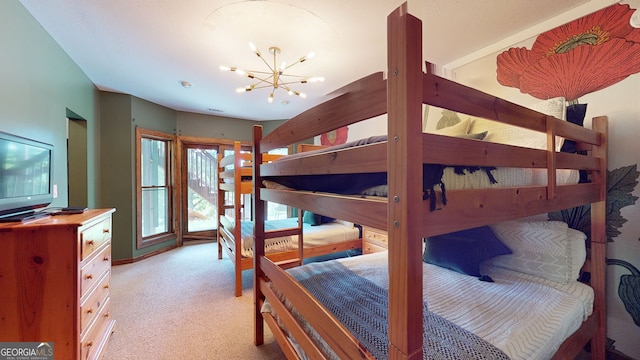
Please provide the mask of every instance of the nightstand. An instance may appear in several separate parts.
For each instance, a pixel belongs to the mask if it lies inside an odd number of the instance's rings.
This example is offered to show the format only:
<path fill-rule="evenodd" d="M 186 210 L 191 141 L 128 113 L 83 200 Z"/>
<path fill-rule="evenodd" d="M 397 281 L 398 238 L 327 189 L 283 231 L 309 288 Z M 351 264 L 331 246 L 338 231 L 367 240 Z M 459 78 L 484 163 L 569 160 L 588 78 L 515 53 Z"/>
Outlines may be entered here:
<path fill-rule="evenodd" d="M 382 230 L 377 229 L 364 226 L 362 228 L 362 237 L 363 243 L 362 250 L 363 254 L 375 253 L 376 252 L 387 251 L 388 247 L 388 239 L 387 232 Z"/>

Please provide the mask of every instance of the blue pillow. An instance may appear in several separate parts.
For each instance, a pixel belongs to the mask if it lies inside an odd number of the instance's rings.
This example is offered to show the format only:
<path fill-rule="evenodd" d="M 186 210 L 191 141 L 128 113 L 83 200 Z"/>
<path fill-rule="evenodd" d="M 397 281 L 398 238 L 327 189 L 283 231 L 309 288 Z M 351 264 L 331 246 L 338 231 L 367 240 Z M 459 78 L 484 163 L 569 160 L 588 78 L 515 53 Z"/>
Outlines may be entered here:
<path fill-rule="evenodd" d="M 320 225 L 322 224 L 331 222 L 335 220 L 335 219 L 328 217 L 316 214 L 313 213 L 308 211 L 304 211 L 303 216 L 303 223 L 307 223 L 311 225 L 312 226 Z"/>
<path fill-rule="evenodd" d="M 463 274 L 481 277 L 479 266 L 481 262 L 500 255 L 512 254 L 511 250 L 496 237 L 489 226 L 480 227 L 426 238 L 426 246 L 423 256 L 423 260 L 427 263 L 453 270 Z"/>

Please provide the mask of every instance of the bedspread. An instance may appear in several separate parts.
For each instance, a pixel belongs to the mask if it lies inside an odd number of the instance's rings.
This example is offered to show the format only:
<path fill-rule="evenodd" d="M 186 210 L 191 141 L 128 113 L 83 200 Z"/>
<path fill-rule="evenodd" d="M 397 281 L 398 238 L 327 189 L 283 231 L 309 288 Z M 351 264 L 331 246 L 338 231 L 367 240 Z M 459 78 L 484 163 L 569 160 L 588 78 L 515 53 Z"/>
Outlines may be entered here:
<path fill-rule="evenodd" d="M 312 226 L 303 222 L 304 247 L 310 247 L 342 242 L 359 238 L 359 229 L 354 227 L 352 223 L 344 222 L 340 220 L 335 221 L 316 226 Z M 297 249 L 298 245 L 297 235 L 268 239 L 265 240 L 265 249 L 266 253 L 279 252 L 293 250 Z M 249 221 L 242 221 L 242 256 L 249 257 L 253 257 L 253 245 L 254 241 L 253 230 L 253 222 Z M 271 230 L 297 227 L 297 218 L 286 218 L 288 219 L 271 220 L 265 221 L 265 230 Z"/>
<path fill-rule="evenodd" d="M 513 360 L 538 360 L 549 359 L 557 350 L 562 342 L 579 328 L 582 323 L 592 313 L 594 293 L 592 288 L 579 282 L 559 283 L 529 275 L 482 264 L 482 273 L 490 276 L 495 282 L 491 283 L 480 281 L 475 277 L 465 275 L 423 262 L 423 296 L 430 311 L 479 336 L 501 350 Z M 373 282 L 384 289 L 389 289 L 388 271 L 387 267 L 388 261 L 386 252 L 372 254 L 334 260 L 343 264 L 356 274 Z M 322 267 L 317 265 L 315 271 L 322 272 Z M 262 311 L 269 311 L 268 302 Z"/>
<path fill-rule="evenodd" d="M 312 264 L 308 266 L 291 269 L 290 273 L 295 278 L 345 325 L 377 360 L 388 358 L 388 291 L 368 280 L 357 275 L 338 262 L 328 262 L 324 264 Z M 429 311 L 426 303 L 423 303 L 423 359 L 509 359 L 502 351 L 472 333 Z"/>

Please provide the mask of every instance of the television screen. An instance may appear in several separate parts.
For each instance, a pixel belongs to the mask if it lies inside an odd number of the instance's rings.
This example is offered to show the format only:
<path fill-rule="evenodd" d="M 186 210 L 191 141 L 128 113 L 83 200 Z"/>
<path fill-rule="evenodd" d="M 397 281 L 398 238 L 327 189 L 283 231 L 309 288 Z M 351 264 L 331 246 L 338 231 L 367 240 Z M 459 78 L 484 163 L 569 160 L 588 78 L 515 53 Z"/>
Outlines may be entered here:
<path fill-rule="evenodd" d="M 53 199 L 52 188 L 52 172 L 53 146 L 51 145 L 5 133 L 0 132 L 0 216 L 5 216 L 27 212 L 49 205 Z"/>

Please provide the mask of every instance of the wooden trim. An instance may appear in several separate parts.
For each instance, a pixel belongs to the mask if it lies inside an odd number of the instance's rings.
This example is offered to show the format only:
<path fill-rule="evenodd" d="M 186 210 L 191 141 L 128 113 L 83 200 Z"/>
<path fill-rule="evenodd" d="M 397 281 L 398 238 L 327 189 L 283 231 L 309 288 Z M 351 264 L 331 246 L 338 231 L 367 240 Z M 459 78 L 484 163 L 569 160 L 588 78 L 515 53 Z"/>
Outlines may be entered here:
<path fill-rule="evenodd" d="M 177 147 L 176 142 L 176 136 L 152 130 L 136 127 L 136 142 L 135 146 L 136 152 L 135 164 L 136 216 L 136 248 L 141 249 L 170 240 L 171 238 L 175 238 L 177 244 L 181 244 L 181 238 L 176 226 L 176 219 L 179 218 L 178 213 L 178 208 L 176 186 L 180 184 L 179 178 L 176 174 L 177 168 L 177 162 L 175 152 Z M 169 169 L 169 174 L 167 175 L 168 201 L 168 227 L 167 232 L 154 236 L 142 238 L 142 205 L 141 168 L 140 164 L 141 154 L 141 144 L 142 138 L 148 138 L 167 142 L 166 156 Z"/>
<path fill-rule="evenodd" d="M 168 251 L 181 247 L 180 245 L 175 244 L 170 246 L 150 252 L 143 255 L 131 258 L 120 259 L 112 261 L 112 265 L 115 266 L 129 264 L 137 262 Z"/>

